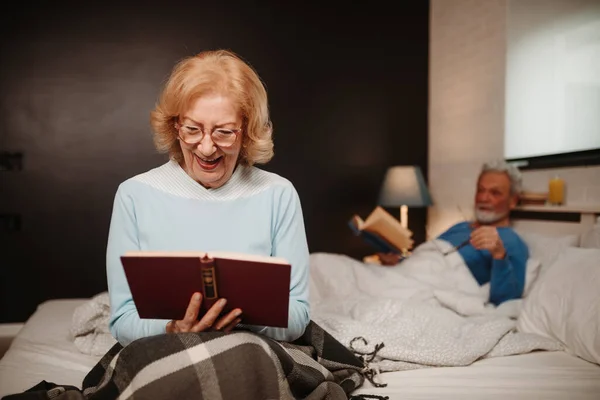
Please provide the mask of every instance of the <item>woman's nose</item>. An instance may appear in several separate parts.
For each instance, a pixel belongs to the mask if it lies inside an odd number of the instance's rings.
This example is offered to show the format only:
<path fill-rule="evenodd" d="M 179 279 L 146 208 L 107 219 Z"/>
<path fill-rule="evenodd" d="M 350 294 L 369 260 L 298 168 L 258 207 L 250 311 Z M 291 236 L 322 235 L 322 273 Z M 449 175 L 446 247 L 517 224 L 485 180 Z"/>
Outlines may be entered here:
<path fill-rule="evenodd" d="M 211 135 L 206 134 L 199 143 L 198 146 L 199 151 L 204 155 L 209 156 L 215 152 L 216 150 L 216 146 L 213 141 Z"/>

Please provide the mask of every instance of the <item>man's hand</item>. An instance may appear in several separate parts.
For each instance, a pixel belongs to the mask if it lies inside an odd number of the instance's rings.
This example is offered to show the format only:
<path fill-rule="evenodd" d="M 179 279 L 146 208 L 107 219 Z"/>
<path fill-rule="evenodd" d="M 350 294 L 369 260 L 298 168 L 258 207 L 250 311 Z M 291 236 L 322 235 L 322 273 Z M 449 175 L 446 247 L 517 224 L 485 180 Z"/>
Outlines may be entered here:
<path fill-rule="evenodd" d="M 470 242 L 473 247 L 479 250 L 484 249 L 489 251 L 494 259 L 501 259 L 505 257 L 506 252 L 501 239 L 496 228 L 491 226 L 480 226 L 471 233 Z"/>
<path fill-rule="evenodd" d="M 225 316 L 218 318 L 222 311 L 226 303 L 226 299 L 221 299 L 214 304 L 202 318 L 199 322 L 197 319 L 202 299 L 201 293 L 196 293 L 192 296 L 184 317 L 182 320 L 173 320 L 168 323 L 166 327 L 167 333 L 190 332 L 199 332 L 212 330 L 215 331 L 223 331 L 227 333 L 231 331 L 241 320 L 240 316 L 242 312 L 238 307 L 231 311 Z"/>
<path fill-rule="evenodd" d="M 381 253 L 377 253 L 377 255 L 381 265 L 390 266 L 397 265 L 400 261 L 402 256 L 398 254 L 391 252 L 387 253 L 383 253 L 379 252 Z"/>

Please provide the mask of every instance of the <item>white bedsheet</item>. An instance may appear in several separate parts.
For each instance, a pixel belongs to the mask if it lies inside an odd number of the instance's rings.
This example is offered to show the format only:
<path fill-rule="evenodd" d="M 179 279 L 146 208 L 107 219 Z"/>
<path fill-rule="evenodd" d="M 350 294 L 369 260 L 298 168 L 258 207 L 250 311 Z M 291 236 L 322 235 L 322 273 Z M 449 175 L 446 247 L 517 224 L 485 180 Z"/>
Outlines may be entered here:
<path fill-rule="evenodd" d="M 600 367 L 563 352 L 552 352 L 546 351 L 480 360 L 467 367 L 451 367 L 429 368 L 382 373 L 377 379 L 388 384 L 386 388 L 374 388 L 368 382 L 355 393 L 387 395 L 391 400 L 402 399 L 531 399 L 557 400 L 562 399 L 585 400 L 600 399 Z M 23 328 L 4 357 L 0 361 L 0 396 L 24 391 L 44 380 L 79 387 L 86 375 L 101 357 L 83 354 L 77 349 L 69 332 L 74 311 L 90 299 L 65 299 L 61 300 L 51 300 L 41 304 Z"/>
<path fill-rule="evenodd" d="M 467 367 L 444 367 L 392 372 L 388 372 L 380 375 L 381 381 L 387 383 L 387 387 L 375 388 L 368 382 L 352 394 L 364 393 L 389 396 L 389 400 L 412 399 L 442 399 L 479 400 L 483 399 L 514 400 L 600 400 L 600 367 L 564 352 L 550 352 L 546 351 L 480 360 Z"/>
<path fill-rule="evenodd" d="M 487 302 L 489 285 L 479 287 L 457 251 L 444 257 L 442 253 L 450 244 L 441 241 L 427 243 L 418 247 L 411 256 L 398 266 L 388 267 L 366 264 L 341 254 L 311 253 L 311 318 L 346 346 L 352 346 L 354 338 L 361 337 L 368 343 L 354 342 L 354 348 L 362 352 L 372 352 L 378 343 L 384 345 L 369 365 L 381 371 L 395 371 L 437 366 L 466 366 L 481 358 L 528 353 L 534 350 L 563 350 L 560 342 L 538 335 L 516 332 L 515 328 L 521 300 L 517 300 L 495 307 Z"/>
<path fill-rule="evenodd" d="M 382 388 L 374 387 L 368 382 L 354 393 L 385 395 L 392 399 L 575 399 L 600 399 L 600 367 L 562 351 L 555 351 L 561 346 L 553 341 L 547 342 L 537 336 L 515 332 L 516 318 L 520 312 L 521 300 L 506 302 L 498 308 L 486 303 L 489 288 L 478 286 L 458 254 L 448 255 L 443 263 L 438 262 L 442 252 L 433 244 L 417 250 L 425 252 L 395 268 L 368 265 L 340 254 L 311 253 L 311 296 L 312 318 L 346 346 L 354 336 L 362 336 L 370 341 L 364 350 L 373 350 L 373 345 L 385 343 L 372 364 L 384 371 L 375 380 L 388 385 Z M 537 347 L 547 351 L 534 351 Z M 487 345 L 490 353 L 484 352 Z M 443 366 L 431 367 L 426 364 Z"/>
<path fill-rule="evenodd" d="M 90 299 L 60 299 L 43 302 L 21 330 L 4 356 L 0 361 L 0 397 L 8 394 L 19 393 L 28 389 L 44 380 L 55 383 L 71 385 L 80 388 L 84 377 L 90 371 L 101 357 L 82 354 L 76 347 L 69 331 L 71 326 L 73 313 L 78 306 L 83 304 Z"/>

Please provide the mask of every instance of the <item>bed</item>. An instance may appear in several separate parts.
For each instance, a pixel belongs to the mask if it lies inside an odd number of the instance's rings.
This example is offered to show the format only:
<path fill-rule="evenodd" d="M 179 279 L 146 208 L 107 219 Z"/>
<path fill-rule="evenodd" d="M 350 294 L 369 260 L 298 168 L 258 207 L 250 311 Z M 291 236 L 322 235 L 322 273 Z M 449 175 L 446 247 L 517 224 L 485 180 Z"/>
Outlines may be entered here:
<path fill-rule="evenodd" d="M 383 388 L 375 388 L 368 381 L 356 392 L 391 396 L 390 399 L 456 398 L 467 399 L 471 398 L 552 399 L 597 399 L 600 392 L 600 367 L 561 351 L 553 352 L 541 352 L 483 360 L 466 367 L 447 367 L 384 373 L 381 379 L 389 385 Z M 99 357 L 81 353 L 74 344 L 69 331 L 73 313 L 77 307 L 82 305 L 89 299 L 59 299 L 42 303 L 13 342 L 12 346 L 0 363 L 0 396 L 28 389 L 43 380 L 80 386 L 84 377 L 95 364 Z"/>
<path fill-rule="evenodd" d="M 453 398 L 468 399 L 494 398 L 529 399 L 600 399 L 600 304 L 600 249 L 583 249 L 578 246 L 578 235 L 554 237 L 525 234 L 536 265 L 528 276 L 527 297 L 494 309 L 480 302 L 486 288 L 462 287 L 465 276 L 450 283 L 463 291 L 460 298 L 450 291 L 437 291 L 435 301 L 444 303 L 440 310 L 423 292 L 412 287 L 388 285 L 394 269 L 363 263 L 340 254 L 311 253 L 311 300 L 314 304 L 313 319 L 345 345 L 353 349 L 376 374 L 372 383 L 368 381 L 352 394 L 386 395 L 391 399 Z M 0 396 L 25 391 L 43 380 L 80 387 L 83 379 L 100 358 L 101 352 L 111 344 L 106 338 L 106 327 L 97 332 L 92 341 L 75 342 L 74 323 L 76 313 L 106 298 L 103 293 L 91 299 L 55 299 L 42 303 L 21 330 L 0 362 Z M 445 342 L 428 352 L 432 340 Z M 469 317 L 470 328 L 466 329 L 462 317 Z M 418 276 L 422 283 L 434 275 Z M 428 312 L 441 313 L 438 317 L 426 317 Z M 378 343 L 386 343 L 379 351 L 373 351 Z M 443 332 L 454 324 L 458 330 Z M 421 331 L 401 327 L 413 327 L 421 325 Z M 421 346 L 423 351 L 409 352 Z"/>
<path fill-rule="evenodd" d="M 483 360 L 466 367 L 449 367 L 386 373 L 383 377 L 388 386 L 383 388 L 375 388 L 368 382 L 356 392 L 390 396 L 389 399 L 421 399 L 426 398 L 465 399 L 598 399 L 600 392 L 600 372 L 596 366 L 563 352 L 537 352 L 533 353 Z"/>
<path fill-rule="evenodd" d="M 75 344 L 71 331 L 73 313 L 77 308 L 85 304 L 91 299 L 58 299 L 47 301 L 41 304 L 19 332 L 11 344 L 9 349 L 0 361 L 0 397 L 9 394 L 18 393 L 26 390 L 44 380 L 51 382 L 71 385 L 80 387 L 84 377 L 93 367 L 101 356 L 82 353 Z"/>

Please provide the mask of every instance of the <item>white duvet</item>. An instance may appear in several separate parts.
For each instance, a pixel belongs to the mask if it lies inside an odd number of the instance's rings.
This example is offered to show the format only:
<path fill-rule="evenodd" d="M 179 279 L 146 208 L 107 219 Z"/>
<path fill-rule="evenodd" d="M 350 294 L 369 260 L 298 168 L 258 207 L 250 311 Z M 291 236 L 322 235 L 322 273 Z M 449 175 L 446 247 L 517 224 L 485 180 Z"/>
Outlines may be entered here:
<path fill-rule="evenodd" d="M 388 267 L 363 263 L 344 255 L 328 253 L 312 253 L 310 261 L 311 318 L 342 343 L 362 353 L 372 352 L 376 345 L 384 344 L 370 363 L 370 367 L 382 372 L 413 369 L 434 366 L 467 366 L 480 358 L 526 353 L 536 350 L 562 350 L 560 343 L 534 334 L 515 332 L 516 320 L 519 314 L 522 300 L 513 300 L 496 307 L 487 302 L 489 285 L 479 286 L 457 252 L 443 256 L 442 252 L 450 247 L 445 241 L 430 241 L 416 248 L 412 255 L 396 266 Z"/>

